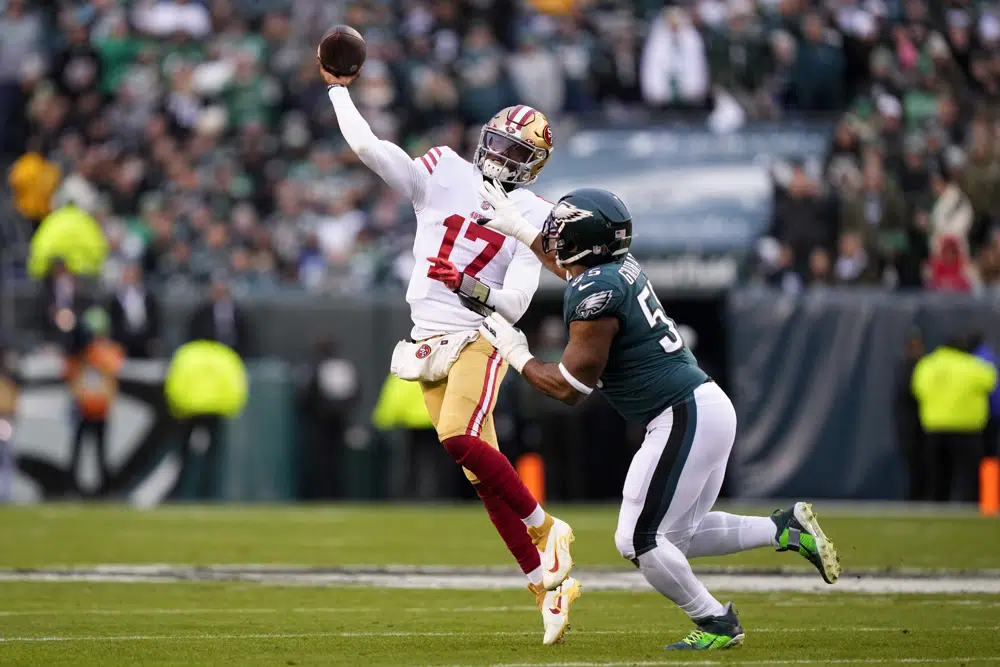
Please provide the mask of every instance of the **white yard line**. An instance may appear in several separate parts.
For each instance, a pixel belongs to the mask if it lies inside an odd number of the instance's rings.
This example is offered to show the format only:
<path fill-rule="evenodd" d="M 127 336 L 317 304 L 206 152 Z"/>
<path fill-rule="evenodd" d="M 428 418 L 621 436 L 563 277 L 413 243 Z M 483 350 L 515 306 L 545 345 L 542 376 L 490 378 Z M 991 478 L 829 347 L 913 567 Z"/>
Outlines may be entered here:
<path fill-rule="evenodd" d="M 385 608 L 377 607 L 326 607 L 322 608 L 294 608 L 290 609 L 274 608 L 148 608 L 132 609 L 128 608 L 112 609 L 101 608 L 93 609 L 42 609 L 20 610 L 0 610 L 0 617 L 45 616 L 84 615 L 107 616 L 158 615 L 240 615 L 271 614 L 344 614 L 385 613 Z M 414 614 L 437 613 L 509 613 L 531 611 L 537 610 L 534 606 L 489 606 L 479 607 L 471 606 L 449 607 L 422 607 L 402 608 L 401 612 Z"/>
<path fill-rule="evenodd" d="M 175 642 L 248 639 L 362 638 L 461 637 L 506 637 L 537 636 L 537 632 L 529 631 L 345 631 L 339 632 L 191 634 L 169 635 L 93 635 L 71 636 L 0 636 L 0 643 L 71 642 L 171 641 Z M 905 629 L 914 634 L 930 631 L 899 627 L 830 626 L 811 628 L 794 627 L 752 628 L 749 633 L 797 634 L 804 632 L 901 632 Z M 595 630 L 581 632 L 586 635 L 637 636 L 660 635 L 664 629 L 648 629 L 642 630 L 630 629 L 626 630 Z M 1000 626 L 946 626 L 934 628 L 933 632 L 997 631 Z M 612 665 L 633 663 L 607 663 Z"/>
<path fill-rule="evenodd" d="M 17 582 L 157 583 L 192 582 L 251 582 L 261 584 L 316 586 L 351 585 L 393 589 L 429 590 L 434 589 L 479 590 L 521 589 L 525 585 L 523 575 L 509 571 L 471 571 L 444 567 L 423 571 L 390 568 L 384 571 L 369 571 L 345 569 L 318 570 L 236 565 L 198 568 L 161 565 L 102 565 L 97 567 L 35 570 L 0 570 L 0 581 Z M 706 573 L 698 576 L 710 590 L 744 592 L 852 593 L 891 594 L 1000 594 L 1000 576 L 890 576 L 871 574 L 843 576 L 835 586 L 828 586 L 815 574 Z M 639 572 L 632 571 L 588 570 L 581 568 L 578 575 L 586 590 L 631 591 L 652 591 Z"/>

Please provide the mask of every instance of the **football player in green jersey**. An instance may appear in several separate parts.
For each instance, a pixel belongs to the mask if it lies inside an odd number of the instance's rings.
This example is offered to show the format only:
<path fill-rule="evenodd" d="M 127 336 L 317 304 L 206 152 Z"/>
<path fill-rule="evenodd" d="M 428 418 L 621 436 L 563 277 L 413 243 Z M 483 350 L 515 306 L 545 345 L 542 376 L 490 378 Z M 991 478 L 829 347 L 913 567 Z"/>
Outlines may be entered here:
<path fill-rule="evenodd" d="M 632 561 L 654 588 L 682 608 L 696 624 L 696 630 L 667 649 L 717 649 L 738 646 L 745 636 L 732 602 L 723 606 L 692 573 L 688 558 L 722 555 L 760 547 L 797 551 L 814 565 L 828 584 L 837 581 L 841 566 L 833 543 L 824 535 L 809 504 L 802 502 L 764 518 L 709 511 L 717 500 L 736 433 L 736 413 L 728 396 L 702 371 L 660 303 L 639 263 L 629 253 L 632 236 L 632 219 L 621 199 L 606 191 L 588 188 L 573 191 L 558 201 L 540 231 L 525 221 L 507 203 L 503 190 L 485 182 L 481 194 L 497 214 L 484 224 L 531 247 L 542 262 L 568 278 L 563 311 L 570 339 L 559 363 L 543 363 L 533 358 L 524 335 L 496 313 L 486 319 L 480 331 L 533 388 L 571 404 L 598 388 L 623 417 L 646 425 L 646 439 L 632 460 L 625 483 L 615 542 L 622 556 Z"/>

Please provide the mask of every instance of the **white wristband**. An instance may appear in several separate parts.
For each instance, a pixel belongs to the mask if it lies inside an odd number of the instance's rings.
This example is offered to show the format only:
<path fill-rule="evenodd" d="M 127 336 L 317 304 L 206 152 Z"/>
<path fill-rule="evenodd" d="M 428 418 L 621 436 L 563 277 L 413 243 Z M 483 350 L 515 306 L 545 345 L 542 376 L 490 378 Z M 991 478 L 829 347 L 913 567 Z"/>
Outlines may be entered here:
<path fill-rule="evenodd" d="M 582 382 L 577 379 L 566 369 L 564 365 L 560 362 L 558 366 L 560 372 L 565 380 L 578 392 L 585 395 L 589 395 L 593 392 L 593 388 L 587 386 Z"/>

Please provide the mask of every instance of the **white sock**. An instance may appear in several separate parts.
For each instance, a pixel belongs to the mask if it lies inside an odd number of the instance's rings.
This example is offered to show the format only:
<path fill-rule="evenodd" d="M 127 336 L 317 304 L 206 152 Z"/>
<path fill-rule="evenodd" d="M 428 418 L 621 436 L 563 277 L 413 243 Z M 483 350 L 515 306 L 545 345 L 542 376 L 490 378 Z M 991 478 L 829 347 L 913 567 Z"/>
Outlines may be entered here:
<path fill-rule="evenodd" d="M 656 590 L 676 604 L 695 620 L 725 615 L 725 607 L 710 594 L 705 586 L 695 577 L 687 560 L 678 548 L 668 541 L 661 540 L 657 547 L 638 558 L 640 571 L 644 577 Z"/>
<path fill-rule="evenodd" d="M 540 505 L 536 504 L 535 509 L 526 517 L 522 519 L 526 526 L 530 528 L 536 528 L 542 525 L 545 519 L 546 513 Z"/>
<path fill-rule="evenodd" d="M 537 586 L 541 585 L 543 581 L 543 571 L 540 565 L 530 572 L 526 573 L 526 576 L 530 584 Z"/>
<path fill-rule="evenodd" d="M 691 538 L 686 552 L 688 558 L 725 555 L 756 548 L 778 545 L 776 537 L 776 524 L 768 517 L 742 516 L 719 512 L 710 512 L 702 519 Z"/>

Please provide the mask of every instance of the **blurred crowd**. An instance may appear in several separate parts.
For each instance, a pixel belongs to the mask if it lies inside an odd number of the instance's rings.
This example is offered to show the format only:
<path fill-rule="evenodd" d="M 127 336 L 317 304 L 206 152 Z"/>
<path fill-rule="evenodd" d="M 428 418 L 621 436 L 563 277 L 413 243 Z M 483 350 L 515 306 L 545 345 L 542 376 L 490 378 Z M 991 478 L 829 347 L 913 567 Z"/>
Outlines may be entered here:
<path fill-rule="evenodd" d="M 790 290 L 813 284 L 865 282 L 965 290 L 996 284 L 1000 271 L 1000 243 L 992 232 L 999 175 L 994 104 L 1000 94 L 1000 18 L 993 3 L 976 0 L 635 0 L 388 0 L 363 2 L 290 0 L 0 0 L 0 153 L 17 157 L 9 176 L 19 217 L 33 222 L 69 202 L 98 218 L 112 247 L 103 280 L 116 286 L 131 263 L 140 265 L 152 283 L 201 284 L 224 270 L 241 286 L 348 290 L 403 283 L 409 274 L 413 210 L 360 165 L 342 140 L 315 65 L 315 45 L 326 28 L 344 22 L 361 30 L 368 42 L 368 61 L 352 95 L 377 134 L 415 154 L 444 143 L 468 154 L 483 122 L 504 105 L 526 102 L 547 112 L 565 136 L 580 117 L 650 122 L 661 109 L 711 111 L 730 129 L 749 119 L 777 119 L 799 113 L 843 113 L 825 165 L 796 164 L 780 175 L 774 228 L 761 247 L 765 278 Z"/>
<path fill-rule="evenodd" d="M 890 11 L 894 3 L 872 0 L 840 3 L 827 25 L 813 14 L 803 20 L 807 42 L 822 43 L 826 53 L 808 60 L 817 66 L 816 89 L 791 87 L 800 102 L 820 94 L 832 105 L 845 108 L 823 164 L 794 163 L 781 175 L 772 231 L 760 245 L 766 279 L 788 291 L 827 285 L 870 285 L 964 292 L 997 291 L 1000 286 L 1000 198 L 1000 22 L 996 3 L 951 0 L 940 2 L 907 0 L 897 3 L 898 14 Z"/>

